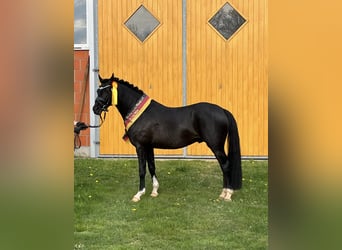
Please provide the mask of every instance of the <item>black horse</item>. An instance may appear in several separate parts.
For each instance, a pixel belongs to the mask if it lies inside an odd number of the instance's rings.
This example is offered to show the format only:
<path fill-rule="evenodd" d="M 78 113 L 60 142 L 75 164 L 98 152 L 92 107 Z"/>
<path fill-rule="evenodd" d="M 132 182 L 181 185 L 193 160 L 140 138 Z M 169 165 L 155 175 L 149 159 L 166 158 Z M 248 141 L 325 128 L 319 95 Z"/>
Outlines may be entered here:
<path fill-rule="evenodd" d="M 195 142 L 205 142 L 212 151 L 217 159 L 223 172 L 223 190 L 219 198 L 230 201 L 234 190 L 240 189 L 242 185 L 242 178 L 240 144 L 237 124 L 232 114 L 228 111 L 216 105 L 208 103 L 199 103 L 187 106 L 175 108 L 167 107 L 151 99 L 136 87 L 129 83 L 116 77 L 115 78 L 113 73 L 110 79 L 103 79 L 99 76 L 101 84 L 97 91 L 98 96 L 93 107 L 93 112 L 97 115 L 101 116 L 102 112 L 106 112 L 109 106 L 115 105 L 123 118 L 125 125 L 125 135 L 136 148 L 139 164 L 139 169 L 140 183 L 139 192 L 131 199 L 137 203 L 145 192 L 146 160 L 152 178 L 153 188 L 151 196 L 156 197 L 158 193 L 159 184 L 155 173 L 154 148 L 169 149 L 175 149 L 187 146 Z M 227 138 L 228 142 L 228 157 L 224 150 L 224 145 Z"/>

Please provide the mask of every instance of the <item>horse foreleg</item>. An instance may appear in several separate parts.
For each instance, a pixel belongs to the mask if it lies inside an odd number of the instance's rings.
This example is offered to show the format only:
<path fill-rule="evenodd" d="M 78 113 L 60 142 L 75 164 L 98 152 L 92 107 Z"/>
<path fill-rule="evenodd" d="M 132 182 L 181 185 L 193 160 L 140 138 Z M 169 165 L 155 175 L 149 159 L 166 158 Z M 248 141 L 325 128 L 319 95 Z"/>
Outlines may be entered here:
<path fill-rule="evenodd" d="M 132 199 L 133 202 L 137 202 L 140 201 L 142 195 L 145 194 L 145 184 L 146 166 L 146 152 L 144 148 L 142 147 L 137 147 L 137 151 L 139 166 L 139 175 L 140 181 L 139 190 L 137 193 Z"/>
<path fill-rule="evenodd" d="M 158 194 L 159 183 L 155 175 L 154 177 L 153 175 L 152 179 L 153 185 L 153 189 L 151 193 L 151 197 L 156 197 L 160 194 Z"/>
<path fill-rule="evenodd" d="M 153 148 L 150 148 L 147 152 L 147 159 L 149 171 L 151 175 L 153 188 L 151 193 L 151 197 L 156 197 L 160 194 L 158 194 L 159 183 L 156 176 L 155 169 L 154 155 Z"/>
<path fill-rule="evenodd" d="M 145 188 L 143 188 L 143 190 L 137 192 L 137 194 L 133 196 L 132 200 L 133 202 L 137 202 L 140 201 L 141 197 L 141 196 L 145 194 Z"/>

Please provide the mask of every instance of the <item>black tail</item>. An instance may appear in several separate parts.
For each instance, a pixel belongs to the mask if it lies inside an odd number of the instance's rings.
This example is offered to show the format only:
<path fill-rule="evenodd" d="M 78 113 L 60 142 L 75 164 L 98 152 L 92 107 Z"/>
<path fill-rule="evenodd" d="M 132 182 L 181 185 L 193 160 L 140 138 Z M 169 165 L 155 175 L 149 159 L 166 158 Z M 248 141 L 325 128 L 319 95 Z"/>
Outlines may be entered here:
<path fill-rule="evenodd" d="M 237 124 L 235 119 L 232 114 L 228 111 L 226 111 L 226 114 L 229 122 L 228 129 L 228 150 L 229 170 L 230 168 L 229 175 L 229 184 L 234 190 L 239 189 L 241 189 L 242 185 L 242 178 L 241 159 L 240 142 Z"/>

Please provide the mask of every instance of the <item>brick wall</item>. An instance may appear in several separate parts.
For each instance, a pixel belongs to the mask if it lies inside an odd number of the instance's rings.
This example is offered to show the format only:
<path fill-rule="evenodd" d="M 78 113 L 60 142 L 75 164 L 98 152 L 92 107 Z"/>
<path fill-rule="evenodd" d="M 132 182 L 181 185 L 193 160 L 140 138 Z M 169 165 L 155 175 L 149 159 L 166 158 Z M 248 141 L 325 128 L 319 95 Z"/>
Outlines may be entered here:
<path fill-rule="evenodd" d="M 78 50 L 74 52 L 74 121 L 81 121 L 89 124 L 90 117 L 89 110 L 89 73 L 87 76 L 85 73 L 87 69 L 88 58 L 89 52 L 88 50 Z M 80 131 L 81 146 L 89 146 L 90 142 L 89 129 Z M 84 98 L 83 109 L 82 106 L 82 99 Z"/>

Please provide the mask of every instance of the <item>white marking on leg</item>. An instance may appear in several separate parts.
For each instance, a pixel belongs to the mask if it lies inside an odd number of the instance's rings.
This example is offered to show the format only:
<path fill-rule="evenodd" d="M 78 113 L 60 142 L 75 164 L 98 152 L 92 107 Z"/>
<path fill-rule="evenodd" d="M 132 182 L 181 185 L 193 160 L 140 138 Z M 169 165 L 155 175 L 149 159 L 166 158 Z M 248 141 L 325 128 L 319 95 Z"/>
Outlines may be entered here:
<path fill-rule="evenodd" d="M 219 197 L 220 199 L 224 199 L 227 193 L 228 189 L 227 188 L 223 188 L 223 189 Z"/>
<path fill-rule="evenodd" d="M 224 200 L 225 201 L 231 201 L 231 197 L 234 192 L 234 190 L 228 188 L 224 188 L 221 193 L 219 197 L 219 198 Z"/>
<path fill-rule="evenodd" d="M 145 188 L 142 190 L 137 192 L 136 196 L 135 194 L 134 197 L 132 199 L 133 202 L 137 202 L 140 201 L 141 197 L 141 196 L 145 194 Z"/>
<path fill-rule="evenodd" d="M 156 177 L 154 175 L 152 178 L 153 185 L 153 189 L 151 195 L 152 197 L 156 197 L 160 194 L 158 194 L 159 183 Z"/>
<path fill-rule="evenodd" d="M 225 198 L 224 196 L 224 201 L 231 201 L 231 197 L 234 192 L 235 191 L 231 189 L 227 189 L 227 192 Z"/>

